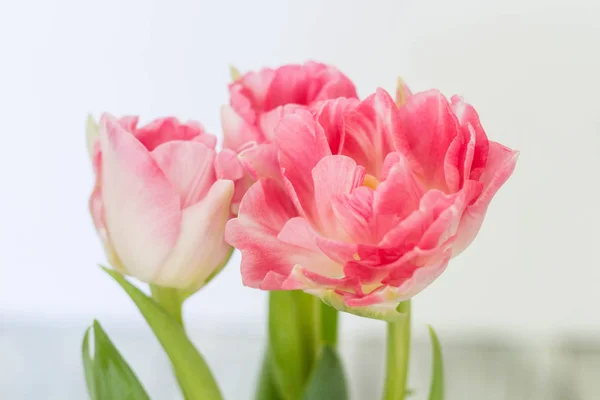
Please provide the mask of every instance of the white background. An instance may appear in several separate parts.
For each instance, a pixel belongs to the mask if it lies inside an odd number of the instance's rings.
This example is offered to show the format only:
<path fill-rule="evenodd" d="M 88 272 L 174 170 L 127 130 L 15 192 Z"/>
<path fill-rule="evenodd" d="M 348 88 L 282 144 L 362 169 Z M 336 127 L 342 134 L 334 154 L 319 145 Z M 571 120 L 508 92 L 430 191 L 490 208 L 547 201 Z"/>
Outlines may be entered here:
<path fill-rule="evenodd" d="M 489 137 L 522 152 L 515 173 L 494 199 L 482 230 L 470 249 L 453 261 L 445 274 L 414 300 L 417 331 L 428 322 L 447 335 L 474 333 L 505 335 L 527 341 L 556 340 L 567 334 L 595 337 L 600 331 L 600 261 L 597 250 L 600 243 L 600 9 L 596 2 L 532 0 L 521 1 L 411 0 L 371 1 L 166 1 L 78 0 L 0 1 L 0 257 L 0 317 L 5 323 L 35 321 L 69 326 L 81 332 L 95 316 L 110 326 L 144 323 L 124 293 L 95 266 L 105 260 L 88 214 L 87 200 L 94 181 L 85 146 L 84 129 L 87 113 L 141 114 L 142 120 L 172 114 L 184 119 L 198 119 L 213 133 L 220 134 L 218 108 L 227 101 L 228 65 L 234 63 L 241 71 L 312 59 L 335 64 L 354 80 L 362 97 L 381 86 L 392 91 L 400 74 L 416 91 L 436 86 L 448 95 L 459 93 L 476 106 Z M 185 306 L 186 318 L 195 329 L 262 333 L 265 319 L 265 294 L 240 286 L 237 254 L 223 273 Z M 382 324 L 343 316 L 343 335 L 381 334 Z"/>

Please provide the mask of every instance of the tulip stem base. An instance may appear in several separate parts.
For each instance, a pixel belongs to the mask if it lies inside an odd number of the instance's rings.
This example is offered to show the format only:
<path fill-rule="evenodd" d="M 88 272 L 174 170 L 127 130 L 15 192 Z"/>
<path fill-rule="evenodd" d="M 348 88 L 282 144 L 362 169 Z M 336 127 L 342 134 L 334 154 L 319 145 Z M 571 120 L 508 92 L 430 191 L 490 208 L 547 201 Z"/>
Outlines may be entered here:
<path fill-rule="evenodd" d="M 152 297 L 160 306 L 163 310 L 169 314 L 179 325 L 183 326 L 182 308 L 185 297 L 181 291 L 177 289 L 158 286 L 154 285 L 150 285 Z"/>
<path fill-rule="evenodd" d="M 407 384 L 410 347 L 411 319 L 411 308 L 410 301 L 402 302 L 398 307 L 398 312 L 405 314 L 406 317 L 399 321 L 395 322 L 387 322 L 386 363 L 386 372 L 383 396 L 383 400 L 404 400 L 407 393 Z"/>

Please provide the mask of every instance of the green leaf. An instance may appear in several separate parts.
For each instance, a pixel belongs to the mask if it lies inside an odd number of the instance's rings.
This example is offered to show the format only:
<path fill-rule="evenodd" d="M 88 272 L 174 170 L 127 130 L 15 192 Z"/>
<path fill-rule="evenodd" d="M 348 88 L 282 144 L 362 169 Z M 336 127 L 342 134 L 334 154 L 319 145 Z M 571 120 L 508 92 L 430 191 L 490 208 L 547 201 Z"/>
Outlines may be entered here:
<path fill-rule="evenodd" d="M 271 368 L 271 362 L 270 355 L 267 348 L 267 350 L 265 353 L 257 387 L 257 390 L 255 394 L 255 400 L 280 400 L 282 399 L 279 394 L 275 385 L 273 374 Z"/>
<path fill-rule="evenodd" d="M 126 280 L 120 273 L 103 267 L 106 272 L 124 289 L 139 309 L 167 354 L 171 362 L 178 381 L 186 400 L 222 400 L 222 396 L 207 364 L 187 336 L 182 326 L 166 312 L 152 299 Z"/>
<path fill-rule="evenodd" d="M 108 336 L 104 331 L 98 321 L 94 321 L 93 326 L 94 340 L 95 344 L 94 349 L 94 357 L 93 362 L 89 354 L 89 347 L 84 350 L 84 365 L 86 365 L 86 379 L 88 383 L 88 388 L 92 387 L 95 394 L 91 395 L 92 399 L 131 400 L 149 400 L 148 396 L 135 374 L 120 354 Z M 93 385 L 90 382 L 89 370 L 93 370 Z M 88 332 L 84 338 L 84 346 L 88 345 Z"/>
<path fill-rule="evenodd" d="M 324 302 L 320 302 L 321 326 L 321 339 L 323 343 L 335 347 L 337 343 L 337 339 L 338 311 Z"/>
<path fill-rule="evenodd" d="M 431 385 L 430 389 L 429 400 L 444 400 L 444 380 L 443 361 L 440 342 L 433 328 L 430 325 L 429 329 L 433 350 L 433 356 Z"/>
<path fill-rule="evenodd" d="M 303 400 L 344 400 L 348 399 L 345 376 L 342 365 L 333 347 L 325 345 L 322 350 L 321 356 L 316 365 L 311 376 L 306 389 L 304 393 Z"/>
<path fill-rule="evenodd" d="M 90 355 L 89 334 L 91 328 L 88 328 L 85 333 L 83 340 L 82 347 L 82 355 L 86 384 L 89 396 L 91 400 L 97 400 L 95 385 L 94 376 L 94 364 L 92 359 Z"/>
<path fill-rule="evenodd" d="M 299 310 L 304 307 L 299 304 L 297 292 L 291 291 L 270 291 L 269 296 L 269 350 L 271 357 L 271 369 L 274 381 L 279 391 L 283 395 L 285 400 L 295 400 L 301 397 L 305 381 L 310 367 L 307 361 L 308 354 L 305 350 L 306 338 L 303 337 L 302 323 Z"/>

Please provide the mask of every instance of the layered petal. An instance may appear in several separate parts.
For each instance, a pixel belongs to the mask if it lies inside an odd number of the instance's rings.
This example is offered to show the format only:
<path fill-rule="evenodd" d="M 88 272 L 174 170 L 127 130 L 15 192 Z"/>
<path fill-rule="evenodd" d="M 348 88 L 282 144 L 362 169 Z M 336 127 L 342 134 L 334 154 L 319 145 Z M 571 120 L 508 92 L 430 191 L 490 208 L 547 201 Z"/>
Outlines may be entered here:
<path fill-rule="evenodd" d="M 383 89 L 378 89 L 376 93 L 370 96 L 344 116 L 344 129 L 345 133 L 342 154 L 350 156 L 367 169 L 367 173 L 377 177 L 381 176 L 384 158 L 393 150 L 393 138 L 398 135 L 400 120 L 398 110 L 392 98 Z"/>
<path fill-rule="evenodd" d="M 341 154 L 344 145 L 345 135 L 344 118 L 347 112 L 355 108 L 359 103 L 359 99 L 340 97 L 335 99 L 318 102 L 312 105 L 310 109 L 318 123 L 323 127 L 332 154 Z"/>
<path fill-rule="evenodd" d="M 128 272 L 143 280 L 149 281 L 158 271 L 163 261 L 173 248 L 179 235 L 181 212 L 179 195 L 162 170 L 143 145 L 112 116 L 104 115 L 100 121 L 100 140 L 102 155 L 101 184 L 102 188 L 102 201 L 104 208 L 104 221 L 115 250 Z"/>
<path fill-rule="evenodd" d="M 313 197 L 314 186 L 311 171 L 322 158 L 331 154 L 328 142 L 322 127 L 317 123 L 308 111 L 300 110 L 295 113 L 284 117 L 276 129 L 276 145 L 278 149 L 279 161 L 285 185 L 300 214 L 306 215 L 314 220 L 318 219 Z"/>
<path fill-rule="evenodd" d="M 177 140 L 164 143 L 155 148 L 151 154 L 173 187 L 178 193 L 180 197 L 180 203 L 182 210 L 195 204 L 199 201 L 206 195 L 216 179 L 214 164 L 216 154 L 214 150 L 197 141 L 181 141 Z"/>
<path fill-rule="evenodd" d="M 310 264 L 316 253 L 313 248 L 306 246 L 306 239 L 299 238 L 297 243 L 290 243 L 280 240 L 278 236 L 288 221 L 297 216 L 295 208 L 281 186 L 270 180 L 260 180 L 248 190 L 242 201 L 238 218 L 232 219 L 227 225 L 225 236 L 226 241 L 231 244 L 242 252 L 242 261 L 241 266 L 242 280 L 245 285 L 266 290 L 280 290 L 295 264 Z"/>
<path fill-rule="evenodd" d="M 489 142 L 475 109 L 458 96 L 453 96 L 451 100 L 452 102 L 452 109 L 456 116 L 462 128 L 465 139 L 466 145 L 461 157 L 459 165 L 463 167 L 462 174 L 464 180 L 472 179 L 473 180 L 478 180 L 483 172 L 487 163 L 489 148 Z"/>
<path fill-rule="evenodd" d="M 337 155 L 330 155 L 322 158 L 313 169 L 311 172 L 314 188 L 314 206 L 317 211 L 318 221 L 313 221 L 317 227 L 329 237 L 338 237 L 338 228 L 334 211 L 332 206 L 334 200 L 344 196 L 350 194 L 354 188 L 361 186 L 364 179 L 365 173 L 364 168 L 356 165 L 356 162 L 349 157 Z"/>
<path fill-rule="evenodd" d="M 155 284 L 163 286 L 185 289 L 197 289 L 203 285 L 209 277 L 227 261 L 232 248 L 224 241 L 224 230 L 230 215 L 230 204 L 234 191 L 233 181 L 227 180 L 218 180 L 211 187 L 207 194 L 199 202 L 184 210 L 182 214 L 180 234 L 171 252 L 151 280 Z"/>
<path fill-rule="evenodd" d="M 246 171 L 243 166 L 241 161 L 236 153 L 229 149 L 225 149 L 218 153 L 215 162 L 215 170 L 217 179 L 225 179 L 233 181 L 235 188 L 233 198 L 231 202 L 231 210 L 234 215 L 238 214 L 239 205 L 244 195 L 249 188 L 255 181 Z"/>
<path fill-rule="evenodd" d="M 265 68 L 257 72 L 248 72 L 229 86 L 230 98 L 230 105 L 243 119 L 253 125 L 256 121 L 257 113 L 262 113 L 265 109 L 265 104 L 271 83 L 275 75 L 275 71 L 269 68 Z"/>
<path fill-rule="evenodd" d="M 221 123 L 224 137 L 223 148 L 230 149 L 237 151 L 247 143 L 250 142 L 260 142 L 264 141 L 263 135 L 257 127 L 247 121 L 235 111 L 231 106 L 226 105 L 221 107 Z"/>
<path fill-rule="evenodd" d="M 486 167 L 482 174 L 479 182 L 481 185 L 481 193 L 476 198 L 472 204 L 467 207 L 462 217 L 459 230 L 454 247 L 454 256 L 460 254 L 473 240 L 479 231 L 482 224 L 488 207 L 493 197 L 499 189 L 508 179 L 512 174 L 514 170 L 519 156 L 519 152 L 508 148 L 496 142 L 489 142 L 489 152 Z"/>
<path fill-rule="evenodd" d="M 410 148 L 410 154 L 418 164 L 417 172 L 421 174 L 426 185 L 446 191 L 455 191 L 459 189 L 461 172 L 459 164 L 464 139 L 456 117 L 452 111 L 449 102 L 438 90 L 429 91 L 415 94 L 409 97 L 405 105 L 399 109 L 399 126 L 402 128 L 394 133 L 394 141 L 396 148 L 403 153 Z"/>
<path fill-rule="evenodd" d="M 194 139 L 200 136 L 206 135 L 202 126 L 196 122 L 180 123 L 175 117 L 168 117 L 155 120 L 144 126 L 133 131 L 139 142 L 143 144 L 150 152 L 161 144 L 170 141 L 178 140 L 185 141 Z M 208 139 L 204 144 L 213 143 L 212 148 L 216 142 L 216 138 L 212 139 Z"/>

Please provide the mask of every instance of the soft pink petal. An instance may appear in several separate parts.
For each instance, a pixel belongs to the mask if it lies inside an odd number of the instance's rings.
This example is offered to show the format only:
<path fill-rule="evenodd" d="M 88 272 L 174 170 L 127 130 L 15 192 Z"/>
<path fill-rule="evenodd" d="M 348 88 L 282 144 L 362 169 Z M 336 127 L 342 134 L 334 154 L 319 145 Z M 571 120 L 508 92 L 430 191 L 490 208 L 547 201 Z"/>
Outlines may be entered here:
<path fill-rule="evenodd" d="M 331 155 L 321 159 L 311 172 L 314 185 L 314 199 L 318 217 L 318 221 L 314 221 L 326 235 L 335 237 L 337 230 L 337 225 L 334 211 L 332 206 L 334 199 L 348 194 L 355 188 L 361 185 L 364 179 L 365 173 L 364 168 L 356 165 L 355 161 L 348 157 L 339 155 Z"/>
<path fill-rule="evenodd" d="M 386 232 L 390 226 L 389 224 L 394 224 L 405 217 L 418 208 L 420 200 L 425 191 L 410 166 L 408 160 L 398 153 L 391 153 L 386 159 L 386 164 L 390 164 L 386 173 L 386 178 L 376 189 L 374 204 L 375 213 L 381 221 L 384 227 L 380 228 L 380 232 Z M 395 162 L 390 162 L 393 158 Z"/>
<path fill-rule="evenodd" d="M 227 180 L 218 180 L 212 186 L 204 198 L 199 202 L 183 211 L 181 223 L 181 231 L 173 249 L 161 267 L 151 281 L 155 284 L 168 287 L 185 288 L 199 288 L 217 268 L 222 267 L 224 262 L 229 255 L 231 248 L 224 240 L 224 234 L 225 226 L 230 215 L 230 204 L 234 191 L 233 181 Z"/>
<path fill-rule="evenodd" d="M 261 144 L 251 143 L 241 150 L 238 157 L 243 166 L 253 179 L 256 180 L 263 178 L 267 178 L 272 179 L 282 184 L 281 170 L 279 165 L 277 149 L 275 145 L 269 143 Z"/>
<path fill-rule="evenodd" d="M 355 86 L 349 78 L 333 67 L 328 67 L 326 71 L 321 74 L 320 78 L 322 82 L 321 88 L 317 90 L 313 90 L 309 91 L 309 98 L 313 101 L 318 101 L 328 99 L 334 99 L 339 97 L 354 98 L 358 97 Z"/>
<path fill-rule="evenodd" d="M 263 111 L 268 111 L 285 104 L 291 104 L 308 105 L 308 92 L 309 76 L 307 71 L 300 65 L 291 64 L 283 66 L 275 70 L 275 75 L 270 85 L 267 93 L 265 97 L 264 107 Z"/>
<path fill-rule="evenodd" d="M 435 264 L 421 267 L 408 271 L 405 276 L 403 271 L 394 272 L 395 276 L 391 275 L 384 285 L 364 296 L 345 296 L 345 304 L 350 307 L 363 307 L 376 305 L 380 307 L 385 303 L 390 302 L 396 305 L 403 301 L 409 300 L 428 286 L 440 276 L 446 268 L 450 257 L 448 251 L 443 258 Z"/>
<path fill-rule="evenodd" d="M 454 256 L 460 254 L 473 240 L 479 231 L 482 224 L 488 207 L 494 195 L 499 189 L 508 179 L 514 170 L 519 155 L 518 151 L 512 150 L 498 143 L 490 141 L 489 153 L 486 168 L 481 177 L 480 182 L 483 187 L 482 192 L 471 205 L 467 207 L 461 219 L 458 233 L 454 247 Z"/>
<path fill-rule="evenodd" d="M 135 131 L 135 136 L 150 152 L 161 144 L 170 141 L 179 140 L 186 141 L 194 139 L 198 136 L 207 135 L 204 131 L 204 128 L 199 123 L 195 122 L 182 123 L 176 118 L 170 116 L 165 118 L 157 119 L 140 128 Z"/>
<path fill-rule="evenodd" d="M 181 213 L 179 195 L 167 179 L 164 173 L 142 144 L 130 133 L 124 130 L 115 118 L 106 114 L 100 120 L 100 139 L 102 154 L 102 197 L 106 227 L 116 252 L 129 273 L 147 282 L 157 273 L 163 261 L 176 243 L 179 234 Z"/>
<path fill-rule="evenodd" d="M 297 262 L 308 263 L 314 252 L 295 245 L 282 242 L 277 236 L 287 222 L 297 215 L 293 205 L 282 188 L 274 182 L 269 180 L 261 180 L 251 187 L 242 200 L 238 217 L 230 221 L 227 225 L 225 235 L 226 241 L 241 251 L 242 255 L 241 271 L 243 283 L 248 286 L 271 290 L 281 289 L 282 279 L 265 279 L 280 276 L 287 277 Z"/>
<path fill-rule="evenodd" d="M 229 149 L 224 149 L 218 153 L 215 162 L 215 168 L 217 179 L 224 179 L 233 180 L 235 187 L 234 195 L 231 203 L 231 209 L 233 213 L 237 215 L 240 203 L 246 192 L 255 181 L 246 171 L 238 154 Z"/>
<path fill-rule="evenodd" d="M 214 162 L 216 155 L 214 150 L 199 142 L 193 141 L 171 141 L 160 145 L 153 150 L 151 154 L 158 164 L 171 184 L 176 190 L 180 197 L 181 208 L 184 209 L 195 204 L 203 198 L 216 180 Z"/>
<path fill-rule="evenodd" d="M 376 235 L 375 219 L 373 207 L 374 193 L 372 189 L 363 186 L 355 189 L 349 194 L 342 196 L 335 196 L 332 201 L 332 207 L 337 225 L 340 227 L 346 237 L 353 243 L 371 243 L 377 240 Z"/>
<path fill-rule="evenodd" d="M 341 97 L 330 100 L 327 100 L 316 103 L 311 106 L 311 111 L 320 125 L 323 127 L 332 154 L 341 154 L 343 148 L 345 135 L 344 124 L 344 118 L 346 113 L 350 110 L 354 109 L 359 103 L 358 99 Z"/>
<path fill-rule="evenodd" d="M 273 79 L 275 75 L 275 71 L 269 68 L 265 68 L 257 72 L 249 72 L 243 75 L 242 78 L 234 82 L 229 86 L 230 98 L 230 106 L 245 120 L 251 124 L 256 124 L 256 114 L 265 111 L 265 103 L 267 95 Z"/>
<path fill-rule="evenodd" d="M 334 261 L 321 251 L 320 247 L 317 245 L 317 241 L 320 236 L 303 217 L 297 217 L 289 220 L 278 235 L 278 239 L 285 243 L 295 245 L 307 251 L 302 254 L 309 260 L 302 262 L 298 260 L 297 264 L 301 265 L 305 269 L 319 274 L 324 276 L 335 277 L 342 276 L 342 265 Z"/>
<path fill-rule="evenodd" d="M 382 89 L 378 89 L 376 93 L 370 96 L 345 115 L 344 122 L 345 135 L 342 154 L 348 155 L 366 168 L 368 173 L 376 177 L 381 175 L 384 160 L 387 154 L 393 150 L 393 137 L 398 135 L 399 126 L 398 109 L 389 94 Z"/>
<path fill-rule="evenodd" d="M 300 110 L 295 113 L 284 117 L 276 129 L 276 144 L 279 150 L 279 161 L 285 185 L 299 212 L 308 215 L 311 220 L 318 218 L 314 203 L 312 170 L 323 157 L 331 154 L 324 131 L 308 111 Z"/>
<path fill-rule="evenodd" d="M 273 141 L 275 137 L 275 130 L 277 126 L 280 122 L 283 117 L 287 114 L 291 114 L 300 109 L 305 109 L 305 107 L 300 105 L 294 104 L 287 104 L 285 105 L 276 107 L 276 108 L 267 112 L 262 113 L 258 118 L 258 125 L 260 129 L 262 134 L 267 141 Z"/>
<path fill-rule="evenodd" d="M 447 191 L 450 186 L 457 186 L 457 178 L 460 174 L 458 166 L 461 144 L 463 137 L 457 120 L 446 98 L 436 90 L 429 91 L 415 94 L 409 97 L 405 105 L 399 109 L 400 131 L 394 136 L 396 148 L 403 149 L 408 145 L 412 155 L 418 164 L 418 172 L 422 174 L 426 184 L 432 187 Z"/>
<path fill-rule="evenodd" d="M 463 169 L 462 173 L 465 180 L 471 179 L 478 180 L 483 172 L 487 162 L 489 150 L 489 142 L 475 109 L 458 96 L 453 96 L 451 100 L 452 102 L 452 108 L 457 117 L 459 123 L 463 129 L 467 144 L 464 154 L 461 159 L 461 165 L 463 165 Z"/>
<path fill-rule="evenodd" d="M 245 120 L 230 106 L 221 106 L 221 121 L 224 139 L 223 146 L 225 148 L 237 151 L 247 143 L 250 142 L 261 142 L 264 140 L 263 136 L 255 126 Z"/>

